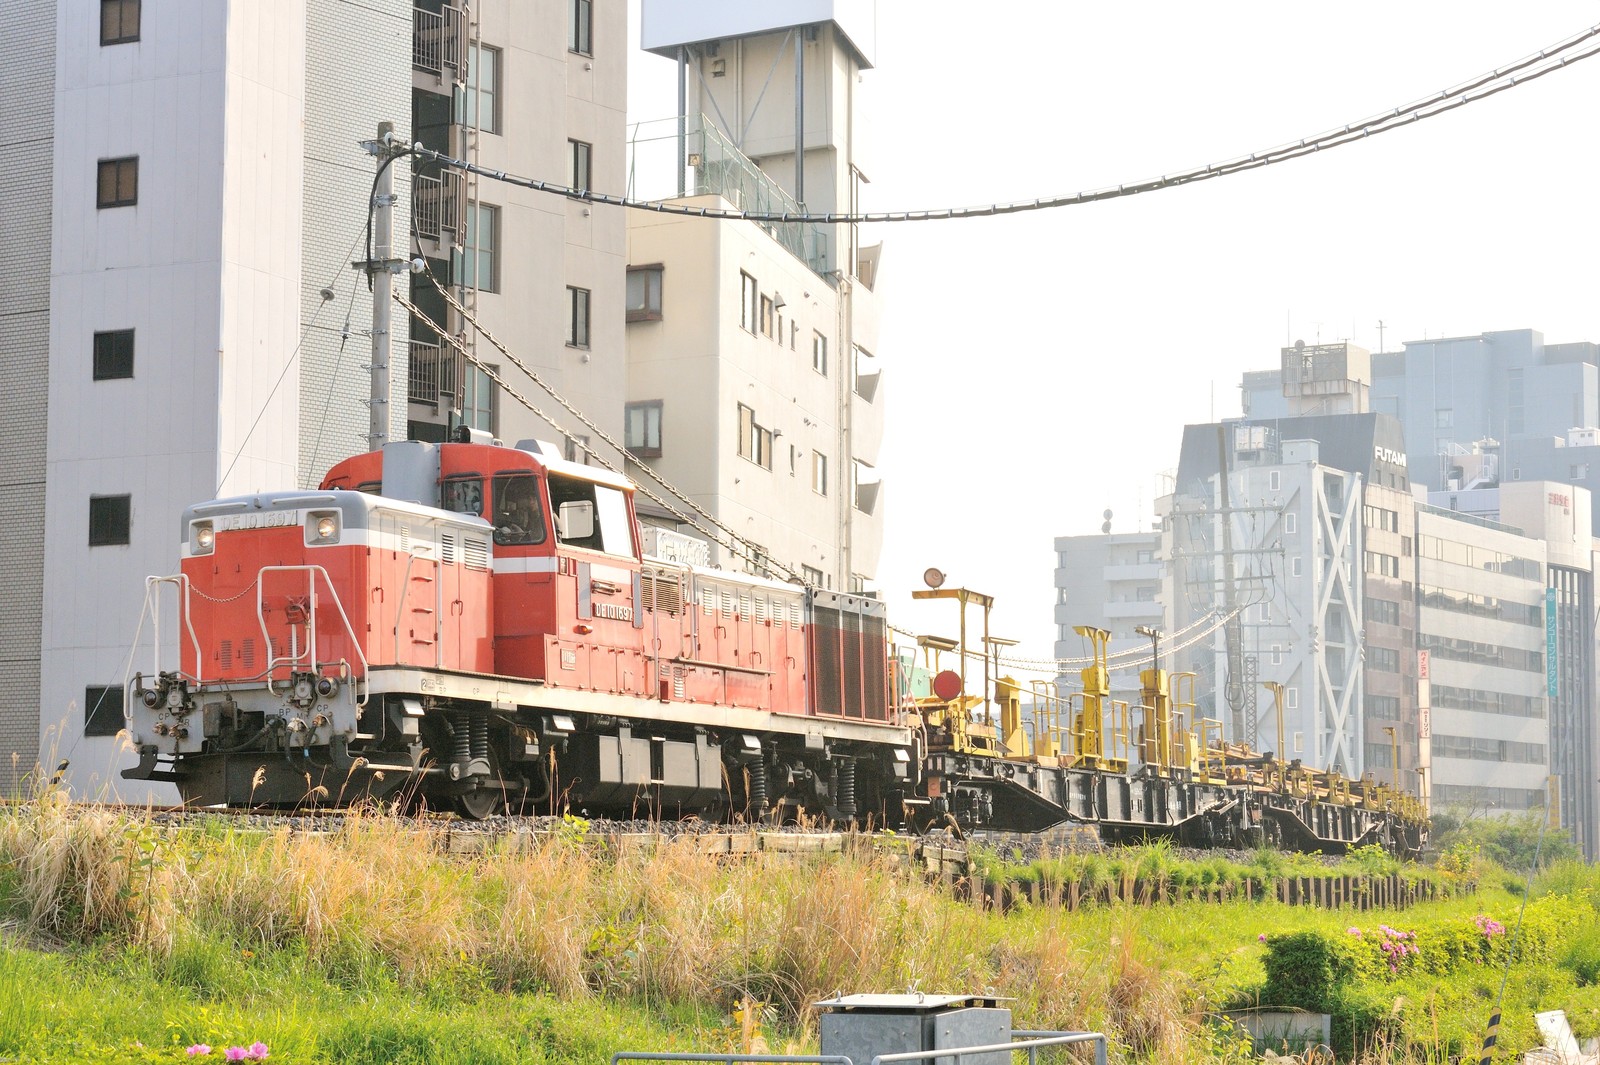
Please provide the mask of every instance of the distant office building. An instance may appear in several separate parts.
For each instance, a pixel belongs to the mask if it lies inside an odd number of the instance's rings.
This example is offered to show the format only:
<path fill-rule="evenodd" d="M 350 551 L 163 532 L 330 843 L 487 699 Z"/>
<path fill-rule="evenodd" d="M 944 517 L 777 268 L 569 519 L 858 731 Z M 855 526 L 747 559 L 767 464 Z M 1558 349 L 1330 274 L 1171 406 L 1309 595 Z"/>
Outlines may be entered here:
<path fill-rule="evenodd" d="M 1186 427 L 1175 493 L 1165 506 L 1172 625 L 1176 631 L 1229 617 L 1210 639 L 1191 646 L 1177 666 L 1198 673 L 1204 713 L 1222 722 L 1228 739 L 1357 777 L 1368 769 L 1368 750 L 1385 726 L 1395 728 L 1402 746 L 1401 764 L 1415 763 L 1414 650 L 1410 645 L 1411 498 L 1398 426 L 1391 417 L 1367 413 L 1279 419 L 1271 424 L 1232 423 Z M 1283 736 L 1277 735 L 1277 708 L 1264 683 L 1283 684 Z M 1217 469 L 1227 462 L 1226 491 Z"/>
<path fill-rule="evenodd" d="M 1600 724 L 1595 721 L 1594 541 L 1590 534 L 1592 501 L 1587 490 L 1548 482 L 1524 482 L 1467 493 L 1435 492 L 1429 498 L 1436 503 L 1458 500 L 1463 514 L 1458 520 L 1504 521 L 1531 541 L 1515 545 L 1508 560 L 1481 548 L 1425 544 L 1427 551 L 1445 548 L 1455 565 L 1440 567 L 1423 556 L 1418 568 L 1433 568 L 1443 577 L 1453 574 L 1464 590 L 1456 596 L 1436 596 L 1453 610 L 1470 609 L 1487 615 L 1491 601 L 1501 616 L 1521 617 L 1486 653 L 1458 641 L 1449 654 L 1434 654 L 1434 732 L 1452 711 L 1464 711 L 1450 734 L 1466 732 L 1481 753 L 1501 758 L 1509 784 L 1490 781 L 1452 786 L 1450 793 L 1462 805 L 1513 810 L 1532 796 L 1541 807 L 1546 786 L 1561 823 L 1592 860 L 1600 855 Z M 1529 555 L 1536 551 L 1544 564 L 1536 631 L 1529 632 L 1526 581 L 1518 584 L 1509 600 L 1493 596 L 1508 572 L 1531 571 Z M 1548 782 L 1535 781 L 1537 762 L 1524 761 L 1541 741 L 1548 744 Z M 1442 784 L 1455 775 L 1442 748 L 1434 748 Z M 1465 683 L 1450 685 L 1444 680 L 1465 668 L 1458 663 L 1471 663 Z"/>
<path fill-rule="evenodd" d="M 1151 637 L 1134 631 L 1140 627 L 1160 632 L 1167 625 L 1162 593 L 1166 568 L 1161 555 L 1161 534 L 1156 531 L 1147 533 L 1089 535 L 1059 537 L 1054 540 L 1057 562 L 1055 571 L 1056 603 L 1054 610 L 1056 629 L 1055 656 L 1067 661 L 1090 656 L 1086 641 L 1074 632 L 1075 627 L 1101 628 L 1110 632 L 1111 682 L 1118 699 L 1138 694 L 1137 666 L 1118 664 L 1147 659 L 1152 651 Z M 1057 681 L 1063 691 L 1077 690 L 1080 680 L 1077 671 L 1068 668 Z"/>
<path fill-rule="evenodd" d="M 1404 343 L 1402 351 L 1370 354 L 1349 343 L 1284 347 L 1279 370 L 1246 372 L 1241 383 L 1244 415 L 1255 422 L 1301 413 L 1336 413 L 1345 408 L 1389 413 L 1401 420 L 1412 479 L 1431 490 L 1466 490 L 1519 481 L 1549 480 L 1600 490 L 1600 345 L 1588 342 L 1546 344 L 1539 331 L 1524 329 Z M 1347 351 L 1342 384 L 1330 356 Z"/>

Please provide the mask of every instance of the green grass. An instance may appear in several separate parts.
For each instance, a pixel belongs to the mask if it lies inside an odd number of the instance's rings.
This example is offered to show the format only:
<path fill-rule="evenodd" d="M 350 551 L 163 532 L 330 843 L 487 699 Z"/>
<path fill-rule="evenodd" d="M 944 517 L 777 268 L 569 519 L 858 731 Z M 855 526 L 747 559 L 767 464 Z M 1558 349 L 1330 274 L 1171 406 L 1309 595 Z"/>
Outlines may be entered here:
<path fill-rule="evenodd" d="M 602 1062 L 613 1050 L 814 1051 L 813 1002 L 837 991 L 987 991 L 1013 998 L 1016 1026 L 1102 1030 L 1111 1035 L 1113 1062 L 1242 1061 L 1238 1040 L 1207 1021 L 1220 1009 L 1263 1003 L 1270 941 L 1299 932 L 1339 938 L 1350 925 L 1464 929 L 1481 912 L 1511 926 L 1521 899 L 1505 889 L 1506 876 L 1474 857 L 1430 874 L 1480 882 L 1477 895 L 1449 897 L 1399 913 L 1331 911 L 1268 901 L 1084 908 L 1024 904 L 1005 912 L 958 900 L 890 858 L 868 852 L 798 859 L 763 854 L 735 862 L 700 854 L 691 841 L 615 854 L 580 832 L 564 832 L 527 850 L 447 858 L 420 844 L 408 827 L 376 816 L 351 818 L 336 836 L 236 833 L 223 824 L 173 831 L 104 811 L 68 807 L 49 799 L 0 811 L 0 1006 L 0 1057 L 31 1061 L 188 1061 L 185 1046 L 269 1044 L 273 1062 Z M 1472 1045 L 1499 975 L 1485 968 L 1428 976 L 1371 972 L 1346 997 L 1352 1017 L 1383 1037 L 1340 1053 L 1373 1062 L 1439 1061 Z M 1600 936 L 1576 933 L 1515 972 L 1501 1046 L 1529 1046 L 1532 1009 L 1566 1008 L 1580 1036 L 1600 1033 Z M 1202 886 L 1304 867 L 1304 860 L 1265 853 L 1244 867 L 1213 859 L 1191 864 L 1158 847 L 1040 862 L 1039 875 L 1109 881 L 1134 876 Z M 1592 867 L 1566 863 L 1548 869 L 1531 893 L 1587 915 L 1573 926 L 1599 928 L 1600 879 Z M 1356 856 L 1385 876 L 1377 855 Z"/>

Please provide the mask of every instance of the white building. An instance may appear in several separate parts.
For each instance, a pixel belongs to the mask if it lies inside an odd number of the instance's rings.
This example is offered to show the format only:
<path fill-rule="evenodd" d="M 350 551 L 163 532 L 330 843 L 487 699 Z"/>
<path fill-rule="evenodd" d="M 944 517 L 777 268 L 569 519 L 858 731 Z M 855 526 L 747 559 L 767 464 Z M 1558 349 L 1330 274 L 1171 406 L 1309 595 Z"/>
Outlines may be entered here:
<path fill-rule="evenodd" d="M 796 575 L 820 587 L 860 591 L 875 574 L 882 540 L 882 488 L 875 470 L 883 425 L 875 285 L 880 248 L 861 248 L 853 225 L 760 224 L 637 212 L 628 218 L 628 449 L 754 547 L 751 558 L 716 552 L 719 565 Z M 643 47 L 678 60 L 684 119 L 644 124 L 633 142 L 635 195 L 699 206 L 787 212 L 849 211 L 861 176 L 853 111 L 856 82 L 872 66 L 872 4 L 797 0 L 759 5 L 648 0 L 643 13 Z"/>
<path fill-rule="evenodd" d="M 578 0 L 528 11 L 516 0 L 483 0 L 471 18 L 437 0 L 100 0 L 6 5 L 0 19 L 12 55 L 0 68 L 0 214 L 13 249 L 0 266 L 0 359 L 10 383 L 0 394 L 18 436 L 9 461 L 13 521 L 39 535 L 10 537 L 0 549 L 0 586 L 9 602 L 3 644 L 13 680 L 0 700 L 0 788 L 12 789 L 37 760 L 71 759 L 74 788 L 91 795 L 118 785 L 121 690 L 148 575 L 174 571 L 177 514 L 193 500 L 315 481 L 329 464 L 367 447 L 370 296 L 350 262 L 361 257 L 374 164 L 356 145 L 388 120 L 403 137 L 414 113 L 455 119 L 417 138 L 493 165 L 568 181 L 587 143 L 593 182 L 620 186 L 626 52 L 623 6 Z M 510 347 L 549 374 L 615 436 L 621 433 L 623 227 L 619 214 L 468 182 L 416 205 L 432 236 L 411 246 L 411 172 L 404 158 L 394 165 L 396 255 L 415 247 L 450 271 L 464 295 Z M 451 403 L 410 404 L 418 393 L 404 313 L 395 315 L 388 435 L 446 420 Z M 529 419 L 459 387 L 451 397 L 470 422 L 485 417 L 503 436 L 542 435 Z"/>

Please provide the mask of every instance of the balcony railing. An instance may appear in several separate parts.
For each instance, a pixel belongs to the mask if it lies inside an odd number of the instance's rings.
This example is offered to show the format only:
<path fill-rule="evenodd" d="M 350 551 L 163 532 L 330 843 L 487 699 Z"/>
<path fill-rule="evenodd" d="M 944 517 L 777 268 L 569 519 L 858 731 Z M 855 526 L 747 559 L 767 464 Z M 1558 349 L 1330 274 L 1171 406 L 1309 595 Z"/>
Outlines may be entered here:
<path fill-rule="evenodd" d="M 408 378 L 409 401 L 439 406 L 444 395 L 454 400 L 459 397 L 459 357 L 454 351 L 443 346 L 422 341 L 411 341 L 410 346 L 410 358 Z"/>
<path fill-rule="evenodd" d="M 668 199 L 682 196 L 719 195 L 737 208 L 756 213 L 804 213 L 804 209 L 772 177 L 754 164 L 702 114 L 684 118 L 680 155 L 679 119 L 673 118 L 633 124 L 628 147 L 628 195 L 643 199 Z M 830 285 L 837 283 L 830 275 L 835 265 L 829 244 L 830 227 L 806 223 L 759 223 L 774 238 Z"/>
<path fill-rule="evenodd" d="M 447 68 L 457 75 L 461 70 L 463 14 L 460 8 L 445 6 L 438 13 L 418 8 L 413 8 L 413 68 L 442 77 Z"/>
<path fill-rule="evenodd" d="M 462 206 L 464 201 L 464 175 L 454 170 L 445 170 L 438 176 L 418 174 L 413 177 L 413 202 L 416 219 L 415 224 L 417 236 L 441 242 L 444 231 L 456 236 L 461 235 Z"/>

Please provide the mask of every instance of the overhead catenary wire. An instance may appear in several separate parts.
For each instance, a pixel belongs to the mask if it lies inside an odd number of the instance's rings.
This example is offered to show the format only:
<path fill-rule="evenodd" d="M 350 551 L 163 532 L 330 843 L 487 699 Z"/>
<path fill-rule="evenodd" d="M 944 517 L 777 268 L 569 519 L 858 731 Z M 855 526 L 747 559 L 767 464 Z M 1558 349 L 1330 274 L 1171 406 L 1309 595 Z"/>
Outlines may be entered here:
<path fill-rule="evenodd" d="M 460 339 L 446 332 L 423 311 L 398 292 L 392 292 L 391 298 L 437 334 L 447 344 L 512 398 L 536 416 L 569 437 L 574 437 L 559 422 L 507 383 L 497 370 L 477 357 Z M 733 542 L 728 542 L 675 507 L 646 486 L 635 483 L 637 489 L 679 521 L 690 526 L 724 548 L 753 562 L 758 561 L 741 539 L 728 532 Z M 602 467 L 614 473 L 624 474 L 601 453 L 585 446 L 585 451 Z M 547 391 L 552 391 L 521 360 L 507 349 L 498 348 L 524 372 L 535 378 Z M 793 579 L 799 575 L 777 560 L 764 557 L 758 560 L 767 567 L 777 569 Z M 609 436 L 596 429 L 610 446 L 617 446 Z M 569 410 L 565 400 L 557 397 L 558 401 Z M 584 419 L 584 425 L 593 425 Z"/>
<path fill-rule="evenodd" d="M 1600 53 L 1600 46 L 1580 48 L 1600 36 L 1600 23 L 1533 54 L 1423 98 L 1319 134 L 1220 162 L 1137 182 L 1070 194 L 979 206 L 876 212 L 811 213 L 802 211 L 767 212 L 695 206 L 659 200 L 639 200 L 498 171 L 416 144 L 407 151 L 420 158 L 493 180 L 584 202 L 684 216 L 769 223 L 853 224 L 928 221 L 997 216 L 1075 206 L 1191 184 L 1295 159 L 1410 125 L 1522 85 Z"/>
<path fill-rule="evenodd" d="M 476 319 L 430 271 L 426 273 L 433 285 L 454 310 L 498 351 L 603 442 L 621 454 L 627 454 L 626 449 L 566 398 Z M 754 562 L 753 544 L 699 505 L 687 494 L 646 463 L 635 460 L 638 466 L 689 509 L 720 530 L 735 543 L 741 545 L 743 553 Z M 579 446 L 598 461 L 605 463 L 603 456 L 580 440 Z M 785 564 L 778 564 L 790 577 L 797 575 L 797 571 Z M 773 565 L 769 557 L 765 564 Z"/>

